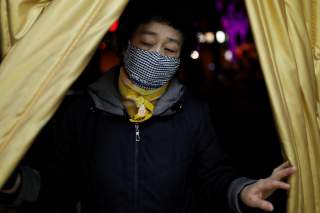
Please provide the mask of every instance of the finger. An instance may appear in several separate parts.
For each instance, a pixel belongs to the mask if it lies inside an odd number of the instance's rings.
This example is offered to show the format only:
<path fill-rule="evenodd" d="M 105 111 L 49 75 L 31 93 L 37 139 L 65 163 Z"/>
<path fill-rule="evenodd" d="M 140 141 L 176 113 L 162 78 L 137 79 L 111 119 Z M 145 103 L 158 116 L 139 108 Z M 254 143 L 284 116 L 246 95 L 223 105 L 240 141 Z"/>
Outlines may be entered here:
<path fill-rule="evenodd" d="M 254 203 L 252 205 L 252 207 L 259 208 L 266 211 L 270 212 L 273 211 L 274 208 L 272 203 L 268 201 L 260 199 L 255 200 L 253 201 Z"/>
<path fill-rule="evenodd" d="M 260 190 L 264 191 L 268 190 L 268 191 L 270 190 L 275 191 L 273 190 L 281 189 L 288 190 L 290 188 L 290 184 L 280 181 L 276 180 L 268 179 L 270 180 L 266 179 L 262 184 L 261 182 L 260 189 Z"/>
<path fill-rule="evenodd" d="M 274 169 L 273 172 L 276 172 L 286 168 L 290 166 L 290 165 L 289 161 L 287 161 L 285 162 Z"/>
<path fill-rule="evenodd" d="M 292 167 L 285 168 L 274 173 L 273 173 L 271 177 L 272 179 L 281 180 L 285 178 L 290 176 L 296 172 L 296 168 L 291 166 Z"/>

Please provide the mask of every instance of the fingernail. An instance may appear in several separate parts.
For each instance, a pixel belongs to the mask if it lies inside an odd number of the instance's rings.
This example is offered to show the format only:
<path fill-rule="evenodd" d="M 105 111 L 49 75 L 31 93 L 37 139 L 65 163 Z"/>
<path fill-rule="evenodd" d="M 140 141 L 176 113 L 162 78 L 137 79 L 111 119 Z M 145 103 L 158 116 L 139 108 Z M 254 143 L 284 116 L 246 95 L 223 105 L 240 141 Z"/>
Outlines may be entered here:
<path fill-rule="evenodd" d="M 273 205 L 271 205 L 271 211 L 275 210 L 274 209 Z"/>

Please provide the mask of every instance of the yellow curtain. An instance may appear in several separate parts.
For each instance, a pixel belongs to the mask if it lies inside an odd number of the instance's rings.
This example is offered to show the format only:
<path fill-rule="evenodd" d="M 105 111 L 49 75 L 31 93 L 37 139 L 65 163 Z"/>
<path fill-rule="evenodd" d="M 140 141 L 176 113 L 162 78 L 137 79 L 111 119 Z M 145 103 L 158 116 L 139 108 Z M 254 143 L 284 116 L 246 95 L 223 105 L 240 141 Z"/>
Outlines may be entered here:
<path fill-rule="evenodd" d="M 94 52 L 99 42 L 110 26 L 121 14 L 128 0 L 53 0 L 49 1 L 41 0 L 0 0 L 0 36 L 1 52 L 0 81 L 0 187 L 27 151 L 36 135 L 45 124 L 55 111 L 67 90 L 84 69 Z"/>
<path fill-rule="evenodd" d="M 1 10 L 0 19 L 0 33 L 1 37 L 0 42 L 1 46 L 1 60 L 7 54 L 12 45 L 22 38 L 31 27 L 38 18 L 44 9 L 51 1 L 45 0 L 30 0 L 32 1 L 20 0 L 10 1 L 2 0 L 0 4 L 0 12 Z"/>
<path fill-rule="evenodd" d="M 320 0 L 246 0 L 247 7 L 266 82 L 272 103 L 280 135 L 285 156 L 298 168 L 298 172 L 290 181 L 292 185 L 288 199 L 288 213 L 320 213 L 320 151 L 319 116 L 320 108 L 319 99 L 320 46 Z"/>

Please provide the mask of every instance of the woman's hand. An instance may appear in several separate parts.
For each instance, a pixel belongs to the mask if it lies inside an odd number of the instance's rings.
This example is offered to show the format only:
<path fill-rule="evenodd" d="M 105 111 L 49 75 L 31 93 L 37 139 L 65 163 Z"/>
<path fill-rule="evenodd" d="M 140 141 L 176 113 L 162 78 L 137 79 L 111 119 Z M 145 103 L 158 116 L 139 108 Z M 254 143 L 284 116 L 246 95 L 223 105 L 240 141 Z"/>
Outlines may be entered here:
<path fill-rule="evenodd" d="M 288 190 L 291 186 L 283 180 L 295 173 L 296 168 L 290 165 L 289 162 L 285 162 L 273 170 L 273 173 L 269 177 L 265 179 L 261 179 L 255 183 L 247 186 L 240 192 L 240 197 L 243 203 L 249 207 L 255 208 L 259 208 L 269 212 L 273 211 L 273 207 L 272 203 L 266 200 L 264 200 L 274 193 L 275 190 L 280 189 Z"/>

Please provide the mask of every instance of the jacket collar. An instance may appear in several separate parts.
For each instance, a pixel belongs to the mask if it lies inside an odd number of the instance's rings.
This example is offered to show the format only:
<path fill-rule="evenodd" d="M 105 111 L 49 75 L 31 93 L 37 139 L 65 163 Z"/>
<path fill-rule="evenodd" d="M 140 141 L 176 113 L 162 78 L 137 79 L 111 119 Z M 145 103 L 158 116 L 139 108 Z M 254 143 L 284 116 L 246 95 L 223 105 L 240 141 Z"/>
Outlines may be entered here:
<path fill-rule="evenodd" d="M 121 100 L 121 96 L 118 90 L 118 86 L 117 86 L 120 67 L 118 66 L 112 69 L 106 73 L 99 79 L 95 83 L 91 84 L 88 88 L 89 93 L 95 103 L 95 107 L 101 110 L 111 114 L 123 116 L 126 114 L 125 109 L 123 105 Z M 157 102 L 153 115 L 155 116 L 162 115 L 160 116 L 174 114 L 177 111 L 172 107 L 181 100 L 183 95 L 185 91 L 185 88 L 177 79 L 173 79 L 170 84 L 165 94 L 163 94 Z"/>

